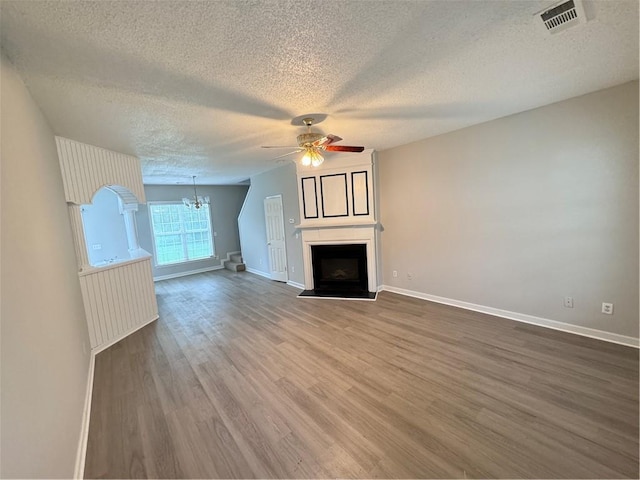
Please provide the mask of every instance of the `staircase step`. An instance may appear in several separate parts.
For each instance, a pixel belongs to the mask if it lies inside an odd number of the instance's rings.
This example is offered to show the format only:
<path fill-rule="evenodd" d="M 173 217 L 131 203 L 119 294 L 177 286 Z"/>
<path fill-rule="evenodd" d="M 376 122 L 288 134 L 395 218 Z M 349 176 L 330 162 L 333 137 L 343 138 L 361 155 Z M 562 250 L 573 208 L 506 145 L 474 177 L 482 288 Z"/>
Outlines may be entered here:
<path fill-rule="evenodd" d="M 229 260 L 224 262 L 224 267 L 227 269 L 236 272 L 246 271 L 246 267 L 244 263 L 238 262 L 234 262 Z"/>
<path fill-rule="evenodd" d="M 234 254 L 230 255 L 230 261 L 232 262 L 239 263 L 243 263 L 243 259 L 241 254 Z"/>

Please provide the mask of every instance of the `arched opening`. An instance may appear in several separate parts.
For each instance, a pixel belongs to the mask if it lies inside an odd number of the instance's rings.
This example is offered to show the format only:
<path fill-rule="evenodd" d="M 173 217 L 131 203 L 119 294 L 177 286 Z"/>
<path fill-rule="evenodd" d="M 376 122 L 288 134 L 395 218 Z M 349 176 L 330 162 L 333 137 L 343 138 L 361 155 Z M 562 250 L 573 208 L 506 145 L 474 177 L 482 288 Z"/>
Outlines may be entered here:
<path fill-rule="evenodd" d="M 102 267 L 139 257 L 139 248 L 135 223 L 133 214 L 137 209 L 138 205 L 136 197 L 127 188 L 109 185 L 101 188 L 94 194 L 91 204 L 82 205 L 81 209 L 84 235 L 89 264 L 93 267 Z"/>

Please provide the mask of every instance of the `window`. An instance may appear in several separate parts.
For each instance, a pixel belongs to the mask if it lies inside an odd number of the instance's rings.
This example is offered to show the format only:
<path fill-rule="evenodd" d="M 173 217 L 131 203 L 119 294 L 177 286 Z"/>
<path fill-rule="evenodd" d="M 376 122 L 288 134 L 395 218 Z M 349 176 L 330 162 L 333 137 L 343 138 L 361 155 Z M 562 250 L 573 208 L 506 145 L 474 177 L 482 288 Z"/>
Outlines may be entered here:
<path fill-rule="evenodd" d="M 214 254 L 209 205 L 205 204 L 200 209 L 188 208 L 182 203 L 149 203 L 149 209 L 154 240 L 157 265 L 165 265 L 212 257 Z"/>

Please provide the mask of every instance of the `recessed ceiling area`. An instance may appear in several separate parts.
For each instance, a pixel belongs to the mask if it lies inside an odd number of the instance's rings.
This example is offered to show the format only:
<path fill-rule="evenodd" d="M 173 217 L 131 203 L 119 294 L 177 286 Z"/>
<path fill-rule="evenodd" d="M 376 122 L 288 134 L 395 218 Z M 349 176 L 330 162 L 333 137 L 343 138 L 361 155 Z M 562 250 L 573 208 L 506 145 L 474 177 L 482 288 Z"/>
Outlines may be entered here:
<path fill-rule="evenodd" d="M 200 184 L 231 184 L 244 181 L 251 175 L 282 165 L 273 159 L 280 154 L 260 145 L 290 145 L 306 128 L 292 124 L 292 119 L 311 112 L 326 113 L 326 119 L 313 130 L 340 135 L 346 144 L 382 150 L 630 81 L 638 78 L 638 0 L 583 1 L 587 22 L 550 36 L 542 32 L 533 15 L 555 3 L 537 0 L 385 1 L 324 0 L 294 1 L 116 1 L 1 1 L 1 48 L 14 64 L 57 135 L 141 158 L 145 184 L 188 182 L 196 174 Z"/>

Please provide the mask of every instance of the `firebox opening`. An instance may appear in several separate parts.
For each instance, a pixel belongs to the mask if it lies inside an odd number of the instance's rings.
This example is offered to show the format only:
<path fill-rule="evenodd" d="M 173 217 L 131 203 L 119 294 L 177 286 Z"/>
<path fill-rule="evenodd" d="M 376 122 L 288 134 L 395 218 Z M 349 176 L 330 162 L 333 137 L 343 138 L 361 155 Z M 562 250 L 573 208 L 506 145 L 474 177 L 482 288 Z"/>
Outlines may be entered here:
<path fill-rule="evenodd" d="M 367 251 L 365 244 L 339 244 L 337 245 L 312 245 L 311 247 L 314 289 L 303 292 L 304 296 L 324 296 L 354 298 L 367 298 L 371 295 L 368 290 Z"/>

